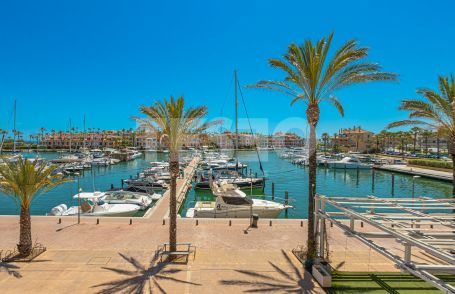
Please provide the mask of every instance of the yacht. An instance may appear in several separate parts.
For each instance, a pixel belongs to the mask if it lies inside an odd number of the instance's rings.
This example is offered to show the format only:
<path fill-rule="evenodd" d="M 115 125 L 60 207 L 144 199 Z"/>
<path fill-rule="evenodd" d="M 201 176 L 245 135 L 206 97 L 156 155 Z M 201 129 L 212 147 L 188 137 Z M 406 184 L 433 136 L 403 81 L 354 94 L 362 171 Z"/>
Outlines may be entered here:
<path fill-rule="evenodd" d="M 141 206 L 134 204 L 111 204 L 107 203 L 100 199 L 106 193 L 98 192 L 92 193 L 81 193 L 77 194 L 72 198 L 79 198 L 83 201 L 80 207 L 80 215 L 83 216 L 132 216 L 140 210 Z M 72 206 L 68 208 L 65 204 L 61 204 L 51 209 L 50 215 L 57 216 L 73 216 L 78 214 L 79 206 Z"/>
<path fill-rule="evenodd" d="M 164 189 L 168 187 L 164 180 L 156 180 L 152 178 L 148 177 L 144 177 L 146 178 L 133 179 L 129 179 L 124 181 L 127 185 L 131 187 L 146 188 Z"/>
<path fill-rule="evenodd" d="M 213 192 L 216 197 L 216 202 L 198 201 L 194 208 L 187 209 L 186 217 L 191 218 L 247 218 L 251 217 L 251 214 L 257 214 L 262 218 L 275 218 L 285 209 L 293 207 L 291 206 L 266 200 L 248 198 L 243 192 L 232 184 L 224 183 L 220 185 L 213 183 Z"/>
<path fill-rule="evenodd" d="M 218 184 L 221 184 L 222 182 L 226 182 L 230 184 L 236 185 L 238 188 L 243 190 L 252 188 L 255 189 L 259 188 L 263 189 L 265 184 L 263 178 L 253 178 L 231 177 L 225 177 L 221 176 L 214 181 Z M 196 189 L 207 190 L 211 189 L 209 179 L 205 178 L 201 178 L 201 180 L 196 183 L 195 187 Z"/>
<path fill-rule="evenodd" d="M 148 208 L 151 204 L 153 200 L 158 200 L 161 196 L 160 194 L 156 194 L 150 195 L 146 193 L 135 192 L 122 190 L 118 190 L 116 191 L 112 191 L 108 192 L 103 196 L 99 198 L 106 203 L 113 204 L 134 204 L 140 206 L 142 210 Z"/>
<path fill-rule="evenodd" d="M 363 163 L 357 158 L 355 157 L 345 157 L 341 160 L 327 161 L 326 165 L 330 168 L 341 169 L 371 169 L 372 167 L 371 165 Z"/>
<path fill-rule="evenodd" d="M 107 166 L 111 164 L 111 160 L 110 158 L 102 157 L 96 157 L 98 158 L 94 158 L 91 162 L 92 165 L 101 166 Z"/>

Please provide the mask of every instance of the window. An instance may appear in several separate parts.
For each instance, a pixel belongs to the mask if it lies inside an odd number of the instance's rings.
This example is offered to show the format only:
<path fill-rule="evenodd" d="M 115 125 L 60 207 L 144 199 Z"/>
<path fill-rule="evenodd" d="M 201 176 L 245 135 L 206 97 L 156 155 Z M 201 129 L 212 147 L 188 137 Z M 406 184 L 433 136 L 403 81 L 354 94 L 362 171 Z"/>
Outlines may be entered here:
<path fill-rule="evenodd" d="M 245 197 L 222 197 L 223 201 L 227 204 L 232 205 L 248 205 L 252 204 L 252 201 L 249 199 Z"/>

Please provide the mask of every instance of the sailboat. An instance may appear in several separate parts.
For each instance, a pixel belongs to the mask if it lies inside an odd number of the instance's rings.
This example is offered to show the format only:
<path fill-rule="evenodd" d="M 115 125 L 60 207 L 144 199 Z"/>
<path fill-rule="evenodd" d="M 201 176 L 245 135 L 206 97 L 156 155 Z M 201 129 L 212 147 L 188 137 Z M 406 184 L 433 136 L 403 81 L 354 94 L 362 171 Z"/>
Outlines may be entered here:
<path fill-rule="evenodd" d="M 234 71 L 234 82 L 235 114 L 235 135 L 233 139 L 234 147 L 234 159 L 232 163 L 227 159 L 220 158 L 216 159 L 214 158 L 202 163 L 202 169 L 216 171 L 216 174 L 212 173 L 215 177 L 218 184 L 223 181 L 237 186 L 241 189 L 255 189 L 260 188 L 264 189 L 265 185 L 265 178 L 259 178 L 251 176 L 243 176 L 242 171 L 247 169 L 247 165 L 239 162 L 237 154 L 239 147 L 238 111 L 239 103 L 238 95 L 239 89 L 241 95 L 249 123 L 249 119 L 246 107 L 237 77 L 237 71 Z M 209 178 L 207 175 L 201 174 L 198 181 L 195 186 L 196 189 L 203 189 L 207 190 L 210 189 Z M 256 145 L 256 151 L 261 171 L 264 173 L 258 150 Z M 252 131 L 250 123 L 250 130 L 252 135 L 253 135 Z"/>

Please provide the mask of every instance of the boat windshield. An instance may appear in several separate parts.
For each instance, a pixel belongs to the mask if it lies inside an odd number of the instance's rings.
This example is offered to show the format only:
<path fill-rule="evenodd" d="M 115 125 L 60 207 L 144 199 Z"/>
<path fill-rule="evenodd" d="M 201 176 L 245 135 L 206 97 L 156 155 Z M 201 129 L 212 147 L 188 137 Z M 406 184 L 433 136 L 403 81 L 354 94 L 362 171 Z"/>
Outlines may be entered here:
<path fill-rule="evenodd" d="M 224 196 L 222 198 L 225 203 L 229 205 L 250 205 L 254 202 L 252 200 L 246 197 L 230 197 Z"/>

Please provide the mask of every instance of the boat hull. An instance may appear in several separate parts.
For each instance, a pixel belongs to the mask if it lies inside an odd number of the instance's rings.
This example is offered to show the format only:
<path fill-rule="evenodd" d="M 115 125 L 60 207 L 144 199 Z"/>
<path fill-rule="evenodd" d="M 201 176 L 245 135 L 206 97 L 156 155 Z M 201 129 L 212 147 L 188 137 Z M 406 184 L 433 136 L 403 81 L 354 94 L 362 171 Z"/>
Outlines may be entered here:
<path fill-rule="evenodd" d="M 222 211 L 215 209 L 206 209 L 190 208 L 187 213 L 186 217 L 201 218 L 251 218 L 251 211 L 249 208 L 241 208 L 231 209 L 227 211 Z M 265 210 L 261 209 L 253 209 L 252 212 L 253 214 L 257 214 L 260 218 L 277 218 L 280 213 L 281 213 L 282 209 L 269 209 Z"/>

